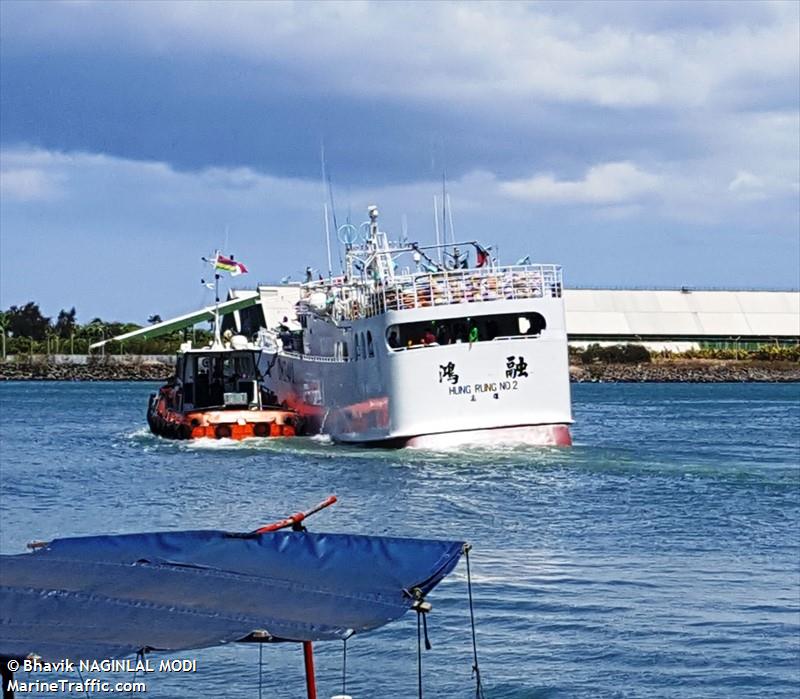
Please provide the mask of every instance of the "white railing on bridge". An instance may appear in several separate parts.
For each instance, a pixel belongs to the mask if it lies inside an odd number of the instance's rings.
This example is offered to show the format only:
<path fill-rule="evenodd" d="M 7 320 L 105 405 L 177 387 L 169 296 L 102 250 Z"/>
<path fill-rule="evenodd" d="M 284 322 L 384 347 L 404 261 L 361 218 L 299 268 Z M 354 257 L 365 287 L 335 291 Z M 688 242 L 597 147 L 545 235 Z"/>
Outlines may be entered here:
<path fill-rule="evenodd" d="M 562 268 L 557 265 L 525 265 L 475 269 L 464 269 L 410 274 L 396 277 L 384 283 L 357 280 L 344 285 L 322 281 L 304 286 L 306 299 L 314 293 L 324 292 L 326 296 L 326 310 L 337 320 L 352 320 L 376 315 L 392 310 L 403 310 L 488 301 L 562 297 Z"/>

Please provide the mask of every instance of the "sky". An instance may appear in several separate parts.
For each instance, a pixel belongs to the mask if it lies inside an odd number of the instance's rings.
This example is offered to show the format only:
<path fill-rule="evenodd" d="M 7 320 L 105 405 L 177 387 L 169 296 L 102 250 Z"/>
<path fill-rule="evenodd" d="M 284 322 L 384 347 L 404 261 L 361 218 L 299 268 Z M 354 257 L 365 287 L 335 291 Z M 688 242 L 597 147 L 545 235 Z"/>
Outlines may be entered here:
<path fill-rule="evenodd" d="M 246 263 L 251 274 L 234 279 L 237 288 L 301 275 L 307 265 L 327 272 L 320 151 L 323 142 L 339 226 L 349 217 L 358 225 L 370 204 L 379 205 L 383 230 L 421 242 L 434 241 L 433 200 L 446 173 L 456 238 L 494 245 L 507 264 L 529 253 L 535 261 L 562 264 L 567 286 L 613 288 L 797 288 L 800 284 L 800 3 L 795 0 L 655 2 L 119 2 L 0 1 L 0 306 L 37 301 L 48 316 L 75 305 L 79 322 L 100 318 L 143 323 L 152 313 L 168 318 L 214 301 L 199 279 L 208 273 L 200 258 L 221 247 Z"/>

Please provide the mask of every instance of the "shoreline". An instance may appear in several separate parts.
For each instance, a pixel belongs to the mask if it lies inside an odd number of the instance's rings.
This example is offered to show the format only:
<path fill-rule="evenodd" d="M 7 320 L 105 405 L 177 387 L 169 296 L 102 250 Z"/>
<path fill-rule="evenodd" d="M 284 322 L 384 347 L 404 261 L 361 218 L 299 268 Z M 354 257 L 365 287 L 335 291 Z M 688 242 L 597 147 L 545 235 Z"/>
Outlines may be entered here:
<path fill-rule="evenodd" d="M 785 361 L 672 359 L 660 359 L 651 363 L 633 364 L 608 364 L 570 365 L 570 382 L 575 383 L 795 383 L 800 382 L 800 364 Z"/>
<path fill-rule="evenodd" d="M 800 363 L 783 361 L 675 359 L 660 359 L 649 363 L 629 364 L 595 363 L 590 365 L 574 364 L 570 366 L 570 382 L 575 383 L 800 383 Z M 169 359 L 143 361 L 135 357 L 125 362 L 116 357 L 112 360 L 94 360 L 83 363 L 44 361 L 0 363 L 0 381 L 64 381 L 69 382 L 164 381 L 172 374 L 173 368 Z"/>

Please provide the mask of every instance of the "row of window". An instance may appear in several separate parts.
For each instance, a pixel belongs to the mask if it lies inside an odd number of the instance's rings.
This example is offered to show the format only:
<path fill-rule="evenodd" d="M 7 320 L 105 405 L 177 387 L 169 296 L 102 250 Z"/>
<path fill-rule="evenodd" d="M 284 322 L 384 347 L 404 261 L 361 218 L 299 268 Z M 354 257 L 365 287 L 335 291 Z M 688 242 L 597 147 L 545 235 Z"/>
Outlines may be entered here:
<path fill-rule="evenodd" d="M 539 313 L 515 313 L 486 316 L 446 318 L 434 321 L 424 321 L 390 326 L 386 331 L 386 344 L 393 350 L 431 345 L 444 345 L 458 343 L 469 343 L 519 337 L 538 337 L 547 326 L 545 318 Z M 354 360 L 373 358 L 375 354 L 372 333 L 368 331 L 354 334 Z M 337 359 L 349 360 L 348 342 L 336 342 L 335 355 Z"/>
<path fill-rule="evenodd" d="M 393 325 L 387 328 L 386 335 L 387 344 L 394 350 L 412 347 L 481 342 L 504 338 L 529 337 L 539 337 L 547 325 L 544 316 L 536 312 L 514 313 L 485 316 L 445 318 L 434 321 L 423 321 Z"/>

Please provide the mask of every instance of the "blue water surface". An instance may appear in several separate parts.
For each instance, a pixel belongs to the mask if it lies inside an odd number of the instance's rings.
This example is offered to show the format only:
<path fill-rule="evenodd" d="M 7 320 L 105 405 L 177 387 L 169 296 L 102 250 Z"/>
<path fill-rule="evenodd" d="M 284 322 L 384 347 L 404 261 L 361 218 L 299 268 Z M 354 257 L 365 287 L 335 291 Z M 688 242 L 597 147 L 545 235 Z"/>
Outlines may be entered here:
<path fill-rule="evenodd" d="M 166 441 L 148 434 L 143 415 L 152 383 L 7 383 L 0 385 L 0 552 L 21 553 L 28 541 L 75 535 L 192 528 L 250 530 L 336 493 L 341 502 L 308 522 L 314 530 L 465 539 L 471 542 L 479 661 L 489 699 L 529 699 L 543 697 L 798 697 L 800 684 L 800 385 L 579 384 L 573 387 L 576 445 L 571 449 L 514 447 L 437 452 L 362 450 L 332 445 L 321 439 L 191 443 Z M 475 697 L 464 563 L 433 592 L 429 631 L 433 649 L 423 653 L 425 697 Z M 416 621 L 411 613 L 396 624 L 347 643 L 347 692 L 356 698 L 417 696 Z M 180 655 L 197 659 L 196 673 L 147 675 L 148 697 L 259 697 L 259 648 L 239 645 Z M 304 696 L 302 653 L 293 643 L 263 648 L 262 697 Z M 342 644 L 319 643 L 316 650 L 320 698 L 341 692 Z"/>

